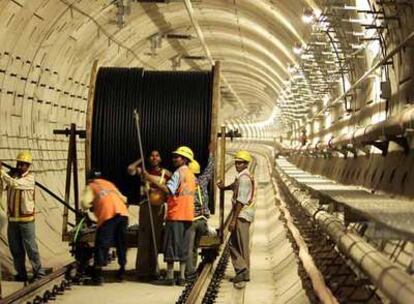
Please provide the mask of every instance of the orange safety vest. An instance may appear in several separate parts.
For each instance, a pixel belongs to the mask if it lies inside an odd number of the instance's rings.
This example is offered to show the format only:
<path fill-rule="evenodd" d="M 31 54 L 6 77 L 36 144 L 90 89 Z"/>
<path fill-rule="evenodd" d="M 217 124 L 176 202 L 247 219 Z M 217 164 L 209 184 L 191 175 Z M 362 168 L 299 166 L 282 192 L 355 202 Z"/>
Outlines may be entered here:
<path fill-rule="evenodd" d="M 96 217 L 98 221 L 97 224 L 98 227 L 108 220 L 111 219 L 117 215 L 128 216 L 128 211 L 125 203 L 119 194 L 118 190 L 115 185 L 110 182 L 103 179 L 96 179 L 89 184 L 94 193 L 93 210 Z"/>
<path fill-rule="evenodd" d="M 182 166 L 176 170 L 179 170 L 180 180 L 179 187 L 176 194 L 170 195 L 167 201 L 168 208 L 167 213 L 167 220 L 172 221 L 193 221 L 194 215 L 194 199 L 196 187 L 195 177 L 193 173 L 191 172 L 187 166 Z"/>

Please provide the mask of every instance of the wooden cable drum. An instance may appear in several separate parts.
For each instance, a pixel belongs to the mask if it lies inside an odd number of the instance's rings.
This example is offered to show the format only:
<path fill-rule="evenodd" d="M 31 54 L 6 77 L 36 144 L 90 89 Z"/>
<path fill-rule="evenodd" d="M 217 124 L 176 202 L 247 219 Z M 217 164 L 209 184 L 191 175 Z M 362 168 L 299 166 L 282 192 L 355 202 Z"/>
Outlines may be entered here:
<path fill-rule="evenodd" d="M 140 200 L 139 191 L 139 178 L 127 175 L 127 166 L 139 157 L 139 150 L 135 124 L 132 110 L 137 109 L 139 113 L 144 153 L 148 153 L 154 149 L 159 150 L 163 159 L 163 166 L 173 171 L 171 159 L 171 152 L 179 146 L 184 145 L 188 146 L 194 151 L 195 157 L 204 169 L 208 159 L 208 144 L 216 130 L 212 127 L 213 105 L 213 71 L 191 72 L 161 71 L 145 71 L 139 68 L 113 68 L 103 67 L 98 70 L 96 79 L 93 103 L 88 109 L 88 117 L 91 127 L 87 141 L 90 152 L 86 157 L 90 160 L 90 168 L 100 169 L 105 178 L 115 183 L 130 202 L 136 202 Z"/>

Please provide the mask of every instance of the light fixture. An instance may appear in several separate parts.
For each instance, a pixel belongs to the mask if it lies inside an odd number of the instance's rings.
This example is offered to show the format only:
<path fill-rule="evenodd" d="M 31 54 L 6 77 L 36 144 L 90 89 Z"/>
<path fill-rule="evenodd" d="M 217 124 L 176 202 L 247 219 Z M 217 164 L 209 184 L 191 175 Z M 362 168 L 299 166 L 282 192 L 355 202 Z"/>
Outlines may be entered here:
<path fill-rule="evenodd" d="M 328 105 L 330 98 L 328 94 L 325 94 L 322 99 L 323 103 L 323 106 L 326 107 Z"/>
<path fill-rule="evenodd" d="M 307 24 L 313 23 L 314 19 L 315 19 L 315 15 L 312 9 L 308 7 L 303 10 L 302 19 L 303 22 Z"/>
<path fill-rule="evenodd" d="M 288 65 L 287 69 L 290 74 L 293 74 L 297 72 L 297 67 L 293 64 L 288 64 Z"/>
<path fill-rule="evenodd" d="M 298 42 L 294 45 L 293 50 L 293 52 L 298 55 L 302 54 L 303 50 L 303 46 L 302 45 L 300 42 Z"/>

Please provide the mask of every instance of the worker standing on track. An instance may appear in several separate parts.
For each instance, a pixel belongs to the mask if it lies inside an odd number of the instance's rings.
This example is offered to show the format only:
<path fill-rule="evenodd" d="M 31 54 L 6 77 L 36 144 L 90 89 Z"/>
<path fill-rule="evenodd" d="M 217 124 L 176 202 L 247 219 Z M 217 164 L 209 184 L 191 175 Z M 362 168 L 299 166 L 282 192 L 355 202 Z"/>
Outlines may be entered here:
<path fill-rule="evenodd" d="M 233 214 L 229 226 L 229 230 L 231 233 L 229 247 L 233 266 L 237 275 L 233 278 L 233 282 L 237 288 L 238 284 L 246 281 L 250 281 L 250 251 L 249 230 L 251 222 L 253 222 L 255 211 L 253 201 L 255 187 L 253 177 L 247 168 L 252 159 L 250 153 L 246 151 L 238 151 L 234 158 L 236 171 L 238 173 L 234 182 L 225 187 L 223 181 L 219 181 L 217 185 L 221 190 L 233 190 L 232 205 L 232 210 Z"/>
<path fill-rule="evenodd" d="M 194 209 L 194 218 L 189 233 L 189 242 L 188 257 L 186 267 L 186 279 L 190 281 L 196 279 L 196 272 L 198 253 L 198 249 L 201 236 L 208 234 L 208 227 L 207 220 L 210 215 L 208 204 L 209 200 L 208 191 L 208 185 L 214 174 L 214 157 L 213 155 L 214 147 L 211 143 L 209 148 L 210 152 L 208 163 L 202 174 L 199 176 L 201 169 L 199 163 L 195 160 L 189 164 L 189 168 L 196 175 L 196 189 Z"/>
<path fill-rule="evenodd" d="M 15 276 L 15 281 L 27 281 L 28 279 L 25 263 L 25 257 L 27 253 L 33 268 L 33 280 L 46 274 L 42 268 L 35 234 L 35 181 L 34 174 L 30 171 L 32 163 L 32 154 L 28 151 L 24 151 L 19 153 L 16 160 L 17 162 L 16 169 L 7 173 L 1 169 L 2 165 L 0 161 L 0 180 L 6 185 L 7 193 L 8 219 L 8 227 L 7 231 L 9 246 L 13 259 L 15 269 L 17 273 Z"/>
<path fill-rule="evenodd" d="M 126 198 L 119 191 L 114 184 L 102 178 L 100 172 L 96 170 L 91 170 L 87 176 L 87 185 L 84 190 L 81 200 L 82 209 L 87 210 L 92 209 L 94 214 L 97 219 L 97 227 L 95 239 L 94 258 L 94 268 L 92 278 L 92 283 L 96 285 L 102 285 L 103 281 L 102 272 L 102 267 L 107 263 L 107 254 L 110 247 L 115 246 L 117 250 L 118 262 L 120 267 L 117 276 L 118 281 L 122 281 L 125 272 L 126 258 L 126 232 L 128 224 L 128 212 L 126 204 Z"/>
<path fill-rule="evenodd" d="M 171 178 L 166 185 L 162 184 L 156 184 L 156 180 L 150 176 L 148 172 L 144 172 L 144 178 L 154 184 L 165 193 L 169 195 L 167 202 L 167 213 L 164 240 L 164 259 L 167 264 L 167 277 L 163 280 L 154 281 L 154 284 L 161 285 L 169 285 L 171 286 L 175 284 L 174 275 L 174 262 L 180 262 L 180 276 L 177 281 L 177 285 L 185 285 L 185 271 L 188 254 L 188 235 L 194 216 L 195 177 L 188 167 L 188 164 L 193 160 L 194 156 L 192 150 L 186 146 L 182 146 L 173 152 L 173 164 L 176 169 Z"/>
<path fill-rule="evenodd" d="M 153 149 L 148 157 L 148 174 L 154 179 L 155 183 L 146 181 L 143 186 L 147 189 L 143 189 L 141 195 L 145 196 L 145 191 L 149 191 L 149 198 L 151 206 L 154 223 L 155 236 L 158 250 L 160 248 L 162 227 L 164 220 L 165 210 L 164 206 L 167 200 L 166 194 L 156 187 L 154 184 L 164 184 L 171 178 L 171 172 L 161 167 L 162 160 L 159 151 Z M 155 257 L 153 243 L 150 220 L 150 215 L 147 201 L 140 202 L 139 219 L 140 230 L 138 257 L 137 262 L 138 276 L 140 280 L 153 280 L 158 279 L 156 272 L 156 259 L 159 257 Z M 142 160 L 140 159 L 128 166 L 128 173 L 131 175 L 141 175 L 142 171 L 140 165 Z"/>

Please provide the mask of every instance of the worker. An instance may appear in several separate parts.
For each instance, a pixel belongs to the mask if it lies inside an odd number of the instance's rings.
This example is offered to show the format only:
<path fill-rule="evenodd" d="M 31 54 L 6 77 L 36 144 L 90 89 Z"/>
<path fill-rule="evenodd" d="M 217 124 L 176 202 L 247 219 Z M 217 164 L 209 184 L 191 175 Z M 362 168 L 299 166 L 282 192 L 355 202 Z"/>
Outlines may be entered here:
<path fill-rule="evenodd" d="M 147 172 L 143 173 L 145 179 L 151 182 L 164 192 L 169 195 L 167 201 L 167 212 L 164 239 L 164 260 L 167 264 L 167 275 L 165 279 L 154 281 L 154 284 L 171 286 L 175 284 L 174 275 L 174 262 L 180 262 L 180 275 L 176 283 L 181 286 L 185 284 L 185 270 L 188 253 L 188 235 L 194 216 L 195 177 L 188 167 L 188 164 L 193 161 L 194 155 L 191 149 L 185 146 L 182 146 L 173 152 L 173 164 L 176 169 L 171 178 L 166 184 L 158 184 L 154 178 Z"/>
<path fill-rule="evenodd" d="M 252 160 L 250 153 L 242 150 L 237 152 L 234 158 L 237 175 L 234 182 L 226 187 L 222 181 L 219 181 L 217 185 L 221 190 L 233 190 L 232 205 L 232 216 L 228 228 L 231 233 L 229 245 L 232 262 L 236 274 L 232 281 L 237 288 L 241 282 L 250 281 L 250 265 L 249 230 L 251 222 L 253 222 L 255 210 L 253 202 L 253 198 L 255 189 L 254 180 L 248 169 L 248 165 Z"/>
<path fill-rule="evenodd" d="M 207 220 L 210 215 L 208 204 L 209 200 L 208 191 L 208 185 L 213 176 L 214 170 L 214 159 L 213 152 L 214 146 L 211 144 L 209 148 L 210 153 L 207 165 L 202 174 L 200 176 L 201 169 L 199 164 L 196 160 L 192 161 L 189 165 L 190 170 L 196 175 L 196 189 L 194 209 L 194 218 L 189 233 L 189 242 L 188 257 L 186 267 L 186 278 L 189 282 L 196 278 L 196 270 L 198 255 L 198 249 L 201 236 L 208 234 L 208 227 Z"/>
<path fill-rule="evenodd" d="M 94 258 L 94 263 L 92 281 L 93 285 L 102 285 L 103 281 L 102 272 L 102 267 L 106 264 L 108 251 L 110 247 L 115 246 L 117 250 L 118 262 L 120 267 L 116 276 L 119 281 L 122 281 L 125 273 L 126 257 L 126 232 L 128 224 L 128 212 L 126 204 L 126 198 L 119 191 L 114 184 L 102 178 L 101 172 L 94 170 L 90 170 L 87 175 L 87 184 L 81 198 L 81 205 L 84 210 L 92 210 L 97 220 L 97 227 L 95 239 Z"/>
<path fill-rule="evenodd" d="M 158 279 L 158 275 L 156 272 L 156 260 L 154 248 L 151 228 L 149 208 L 146 199 L 139 204 L 139 222 L 140 228 L 137 262 L 137 275 L 139 279 L 145 281 Z M 148 196 L 151 206 L 157 250 L 161 248 L 161 234 L 164 221 L 165 211 L 165 204 L 167 200 L 167 196 L 151 182 L 144 182 L 141 190 L 141 196 L 145 196 L 146 191 L 148 191 Z M 171 178 L 171 172 L 161 166 L 162 159 L 158 150 L 152 150 L 147 159 L 148 165 L 148 174 L 154 178 L 157 184 L 164 184 Z M 143 160 L 139 159 L 127 167 L 129 175 L 136 175 L 140 176 L 142 172 L 140 165 Z"/>
<path fill-rule="evenodd" d="M 36 242 L 35 225 L 35 180 L 34 175 L 31 171 L 32 162 L 32 154 L 28 151 L 21 151 L 16 158 L 17 164 L 15 169 L 8 173 L 2 170 L 2 164 L 0 161 L 0 179 L 3 184 L 1 187 L 5 186 L 7 190 L 8 225 L 7 232 L 9 246 L 13 259 L 14 267 L 17 273 L 14 277 L 16 281 L 26 282 L 28 277 L 25 265 L 25 257 L 27 253 L 33 269 L 33 280 L 39 278 L 45 274 L 42 268 L 40 258 L 38 247 Z"/>

